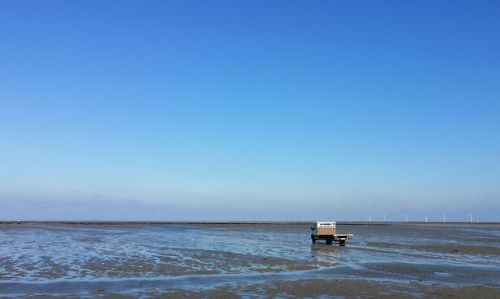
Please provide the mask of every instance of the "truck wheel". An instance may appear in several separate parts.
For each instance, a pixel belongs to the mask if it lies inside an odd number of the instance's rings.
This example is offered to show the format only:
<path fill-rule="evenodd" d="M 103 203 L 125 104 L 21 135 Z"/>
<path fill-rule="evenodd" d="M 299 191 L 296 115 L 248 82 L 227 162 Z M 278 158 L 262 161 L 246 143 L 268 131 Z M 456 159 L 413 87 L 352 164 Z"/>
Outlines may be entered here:
<path fill-rule="evenodd" d="M 332 240 L 326 240 L 326 244 L 328 245 L 332 245 Z"/>
<path fill-rule="evenodd" d="M 340 240 L 339 245 L 341 246 L 345 246 L 346 245 L 346 241 L 344 240 Z"/>
<path fill-rule="evenodd" d="M 317 243 L 316 242 L 316 239 L 314 235 L 315 234 L 311 234 L 311 239 L 313 244 Z"/>

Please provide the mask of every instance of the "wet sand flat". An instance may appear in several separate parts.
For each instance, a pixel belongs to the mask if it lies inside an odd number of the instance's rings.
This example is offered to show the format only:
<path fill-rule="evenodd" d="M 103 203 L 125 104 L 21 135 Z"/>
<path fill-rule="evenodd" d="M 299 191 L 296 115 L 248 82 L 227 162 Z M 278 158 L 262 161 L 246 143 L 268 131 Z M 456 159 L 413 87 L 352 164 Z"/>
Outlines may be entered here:
<path fill-rule="evenodd" d="M 319 297 L 324 296 L 361 297 L 465 297 L 500 298 L 500 224 L 479 225 L 398 224 L 380 225 L 339 225 L 338 232 L 354 233 L 354 238 L 346 247 L 310 244 L 310 223 L 233 223 L 229 224 L 217 223 L 31 223 L 0 223 L 0 297 L 65 297 L 69 296 L 138 297 L 263 297 Z"/>

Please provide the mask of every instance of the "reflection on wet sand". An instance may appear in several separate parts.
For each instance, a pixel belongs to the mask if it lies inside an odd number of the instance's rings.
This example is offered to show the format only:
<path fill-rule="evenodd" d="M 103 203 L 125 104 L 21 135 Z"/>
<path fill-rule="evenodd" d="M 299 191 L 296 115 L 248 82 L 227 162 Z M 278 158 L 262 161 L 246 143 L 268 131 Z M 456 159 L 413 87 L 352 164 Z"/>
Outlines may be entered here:
<path fill-rule="evenodd" d="M 339 256 L 349 250 L 345 247 L 335 246 L 318 243 L 315 244 L 311 244 L 311 256 L 314 257 L 318 264 L 322 264 L 330 266 L 336 265 L 339 261 Z"/>

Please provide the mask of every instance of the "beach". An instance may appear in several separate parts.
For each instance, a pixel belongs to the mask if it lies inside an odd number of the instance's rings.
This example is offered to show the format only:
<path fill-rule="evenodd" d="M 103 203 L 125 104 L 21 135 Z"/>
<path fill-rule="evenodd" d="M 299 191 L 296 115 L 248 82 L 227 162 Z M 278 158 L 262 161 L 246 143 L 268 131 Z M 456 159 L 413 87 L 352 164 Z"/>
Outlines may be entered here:
<path fill-rule="evenodd" d="M 467 297 L 500 298 L 500 224 L 379 223 L 339 223 L 338 232 L 354 234 L 354 238 L 343 247 L 337 245 L 311 244 L 309 223 L 202 223 L 52 222 L 12 222 L 0 224 L 0 297 L 68 297 L 193 297 L 304 297 L 336 296 L 345 297 Z"/>

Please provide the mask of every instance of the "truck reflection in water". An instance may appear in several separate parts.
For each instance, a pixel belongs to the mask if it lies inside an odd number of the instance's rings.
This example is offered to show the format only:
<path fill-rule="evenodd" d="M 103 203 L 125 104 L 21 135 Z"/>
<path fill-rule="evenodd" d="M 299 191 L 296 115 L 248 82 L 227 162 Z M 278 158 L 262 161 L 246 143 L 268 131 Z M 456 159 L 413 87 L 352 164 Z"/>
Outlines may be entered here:
<path fill-rule="evenodd" d="M 345 247 L 335 247 L 327 245 L 323 243 L 317 243 L 315 244 L 311 244 L 311 256 L 321 265 L 328 266 L 332 266 L 340 262 L 341 255 L 349 254 L 349 249 Z"/>

